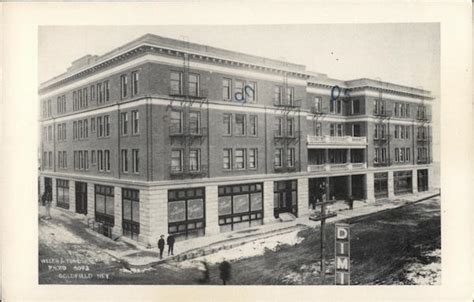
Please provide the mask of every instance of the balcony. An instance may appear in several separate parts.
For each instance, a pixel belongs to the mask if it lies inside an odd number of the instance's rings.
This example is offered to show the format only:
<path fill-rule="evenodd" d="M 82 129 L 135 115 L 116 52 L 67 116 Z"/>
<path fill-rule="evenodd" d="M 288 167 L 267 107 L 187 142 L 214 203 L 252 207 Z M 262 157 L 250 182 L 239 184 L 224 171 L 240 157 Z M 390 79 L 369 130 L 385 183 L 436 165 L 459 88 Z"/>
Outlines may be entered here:
<path fill-rule="evenodd" d="M 169 135 L 172 137 L 199 137 L 206 136 L 207 134 L 207 127 L 184 127 L 177 125 L 170 125 L 169 128 Z"/>
<path fill-rule="evenodd" d="M 391 137 L 392 136 L 388 134 L 384 134 L 380 136 L 376 136 L 374 135 L 373 139 L 375 144 L 376 143 L 385 143 L 389 141 L 390 141 Z"/>
<path fill-rule="evenodd" d="M 431 141 L 431 136 L 430 136 L 424 135 L 426 136 L 417 136 L 417 139 L 416 139 L 418 143 L 426 143 L 430 141 Z"/>
<path fill-rule="evenodd" d="M 274 106 L 277 107 L 289 109 L 297 108 L 301 108 L 301 100 L 294 100 L 290 101 L 280 100 L 274 100 L 273 103 Z"/>
<path fill-rule="evenodd" d="M 385 167 L 393 165 L 393 159 L 389 159 L 391 160 L 380 161 L 382 162 L 375 162 L 375 160 L 373 164 L 374 166 L 375 167 Z"/>
<path fill-rule="evenodd" d="M 392 116 L 392 112 L 391 111 L 383 110 L 374 110 L 373 112 L 373 116 L 381 118 L 387 118 Z"/>
<path fill-rule="evenodd" d="M 307 135 L 307 142 L 308 148 L 349 148 L 347 147 L 356 148 L 365 148 L 367 144 L 367 137 L 339 136 L 317 136 Z"/>
<path fill-rule="evenodd" d="M 422 112 L 418 112 L 416 116 L 416 120 L 422 122 L 427 122 L 431 121 L 431 116 L 426 113 Z"/>
<path fill-rule="evenodd" d="M 277 139 L 295 139 L 300 137 L 300 131 L 295 131 L 297 130 L 291 131 L 286 131 L 274 130 L 274 138 Z"/>
<path fill-rule="evenodd" d="M 341 171 L 350 171 L 355 170 L 366 169 L 368 165 L 364 162 L 360 162 L 362 163 L 337 163 L 313 165 L 308 165 L 307 170 L 309 172 L 322 172 Z"/>
<path fill-rule="evenodd" d="M 179 89 L 174 89 L 170 87 L 168 93 L 169 96 L 177 98 L 184 98 L 197 100 L 202 99 L 206 99 L 208 96 L 208 90 L 206 89 L 200 89 L 197 91 L 192 92 L 188 92 L 184 91 L 185 90 L 181 88 Z"/>
<path fill-rule="evenodd" d="M 206 165 L 200 165 L 196 167 L 192 167 L 192 168 L 188 165 L 183 166 L 179 167 L 170 165 L 169 167 L 170 175 L 171 178 L 186 178 L 199 177 L 203 177 L 207 175 L 208 173 L 208 166 Z"/>
<path fill-rule="evenodd" d="M 423 158 L 421 159 L 417 159 L 417 164 L 429 164 L 431 163 L 431 159 Z"/>
<path fill-rule="evenodd" d="M 313 106 L 312 108 L 311 106 L 311 113 L 316 115 L 320 115 L 325 114 L 325 111 L 324 113 L 321 107 L 317 107 Z"/>
<path fill-rule="evenodd" d="M 277 173 L 281 173 L 298 172 L 299 170 L 299 162 L 297 161 L 296 160 L 292 166 L 288 166 L 274 167 L 274 171 Z"/>

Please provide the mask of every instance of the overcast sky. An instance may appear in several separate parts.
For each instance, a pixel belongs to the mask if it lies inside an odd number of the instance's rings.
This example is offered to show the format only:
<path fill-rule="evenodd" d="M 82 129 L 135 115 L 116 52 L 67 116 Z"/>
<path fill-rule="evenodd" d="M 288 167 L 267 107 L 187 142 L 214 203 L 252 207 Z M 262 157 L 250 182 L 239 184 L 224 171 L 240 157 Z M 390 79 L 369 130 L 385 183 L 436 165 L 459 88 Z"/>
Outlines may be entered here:
<path fill-rule="evenodd" d="M 75 27 L 69 26 L 39 27 L 39 81 L 43 82 L 65 71 L 72 61 L 87 54 L 101 55 L 146 33 L 151 33 L 171 38 L 181 39 L 184 35 L 192 42 L 277 59 L 284 59 L 290 62 L 306 65 L 308 70 L 326 74 L 330 77 L 347 80 L 365 77 L 431 90 L 435 96 L 439 95 L 439 24 L 417 24 L 410 24 L 286 25 L 218 26 L 108 26 L 104 27 L 86 26 Z"/>

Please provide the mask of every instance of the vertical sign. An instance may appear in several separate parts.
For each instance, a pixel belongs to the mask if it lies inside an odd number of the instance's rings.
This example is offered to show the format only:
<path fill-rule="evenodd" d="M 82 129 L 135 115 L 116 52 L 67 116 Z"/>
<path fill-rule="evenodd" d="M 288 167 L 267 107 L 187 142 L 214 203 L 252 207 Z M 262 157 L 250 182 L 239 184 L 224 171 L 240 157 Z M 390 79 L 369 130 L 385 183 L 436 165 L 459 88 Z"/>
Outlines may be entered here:
<path fill-rule="evenodd" d="M 350 229 L 348 224 L 335 224 L 335 285 L 350 285 Z"/>

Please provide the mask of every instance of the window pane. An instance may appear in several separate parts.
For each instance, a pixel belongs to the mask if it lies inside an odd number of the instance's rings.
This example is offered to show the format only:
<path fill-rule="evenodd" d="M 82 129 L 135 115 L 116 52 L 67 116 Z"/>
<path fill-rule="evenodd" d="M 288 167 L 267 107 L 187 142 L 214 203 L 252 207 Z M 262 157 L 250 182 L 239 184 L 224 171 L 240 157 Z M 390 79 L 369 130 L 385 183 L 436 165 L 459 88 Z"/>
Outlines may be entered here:
<path fill-rule="evenodd" d="M 169 222 L 173 222 L 184 221 L 185 219 L 185 201 L 183 200 L 181 201 L 169 202 L 168 205 L 168 220 Z"/>
<path fill-rule="evenodd" d="M 188 200 L 188 218 L 189 220 L 203 218 L 204 216 L 204 210 L 203 199 L 190 199 L 192 200 Z"/>
<path fill-rule="evenodd" d="M 231 196 L 220 196 L 218 200 L 218 214 L 221 215 L 228 215 L 232 213 L 231 204 Z"/>
<path fill-rule="evenodd" d="M 234 213 L 239 213 L 248 212 L 249 210 L 249 195 L 247 194 L 243 195 L 235 195 L 233 201 L 233 207 Z"/>
<path fill-rule="evenodd" d="M 104 213 L 105 215 L 105 197 L 103 195 L 97 194 L 96 197 L 96 211 L 100 213 Z"/>
<path fill-rule="evenodd" d="M 131 201 L 127 199 L 124 199 L 123 202 L 123 218 L 127 220 L 131 220 Z"/>
<path fill-rule="evenodd" d="M 114 198 L 112 197 L 106 197 L 106 214 L 110 215 L 114 215 Z"/>
<path fill-rule="evenodd" d="M 249 196 L 251 196 L 251 211 L 260 210 L 264 209 L 263 208 L 263 198 L 262 193 L 253 193 Z"/>
<path fill-rule="evenodd" d="M 139 202 L 134 201 L 133 203 L 132 201 L 132 220 L 136 222 L 140 222 L 140 218 L 139 220 L 140 215 L 139 206 Z"/>

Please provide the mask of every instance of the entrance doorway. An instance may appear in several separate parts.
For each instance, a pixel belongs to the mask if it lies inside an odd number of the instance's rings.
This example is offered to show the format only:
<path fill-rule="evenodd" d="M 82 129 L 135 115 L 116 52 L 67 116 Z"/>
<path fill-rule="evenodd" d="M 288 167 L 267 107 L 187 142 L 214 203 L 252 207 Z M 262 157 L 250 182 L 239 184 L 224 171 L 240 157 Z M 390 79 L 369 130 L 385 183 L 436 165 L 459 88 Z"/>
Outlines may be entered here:
<path fill-rule="evenodd" d="M 52 200 L 52 178 L 46 177 L 44 179 L 44 185 L 46 200 L 51 202 Z"/>
<path fill-rule="evenodd" d="M 76 208 L 76 210 L 77 214 L 78 213 L 87 215 L 87 183 L 83 182 L 76 182 L 75 185 Z"/>
<path fill-rule="evenodd" d="M 289 180 L 287 181 L 278 181 L 274 183 L 274 217 L 279 218 L 279 213 L 291 213 L 297 216 L 297 180 Z"/>
<path fill-rule="evenodd" d="M 428 191 L 428 170 L 426 169 L 422 170 L 418 170 L 417 173 L 417 178 L 418 190 L 419 192 Z"/>

